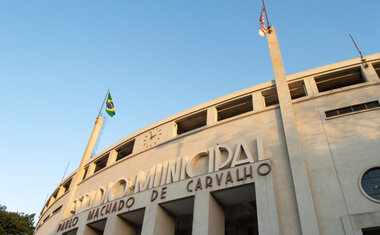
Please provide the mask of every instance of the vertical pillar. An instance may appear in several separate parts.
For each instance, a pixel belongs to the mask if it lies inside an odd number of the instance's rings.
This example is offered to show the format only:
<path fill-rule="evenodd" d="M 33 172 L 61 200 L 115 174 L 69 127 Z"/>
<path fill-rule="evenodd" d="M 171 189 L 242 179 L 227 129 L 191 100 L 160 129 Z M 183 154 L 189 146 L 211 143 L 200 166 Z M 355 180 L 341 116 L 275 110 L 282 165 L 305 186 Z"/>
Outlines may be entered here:
<path fill-rule="evenodd" d="M 87 178 L 93 175 L 95 170 L 96 165 L 93 161 L 88 167 L 87 174 L 86 178 Z"/>
<path fill-rule="evenodd" d="M 274 74 L 277 92 L 278 94 L 281 114 L 287 147 L 292 176 L 293 180 L 298 212 L 302 233 L 310 235 L 319 234 L 319 230 L 317 216 L 315 210 L 313 199 L 308 177 L 307 170 L 298 133 L 295 116 L 292 104 L 288 85 L 286 79 L 286 75 L 276 34 L 274 27 L 271 27 L 267 35 L 267 37 Z"/>
<path fill-rule="evenodd" d="M 361 71 L 362 75 L 365 79 L 367 81 L 371 83 L 372 82 L 379 83 L 380 81 L 380 80 L 372 64 L 368 63 L 368 67 L 364 67 L 364 65 L 361 65 Z"/>
<path fill-rule="evenodd" d="M 305 79 L 304 77 L 304 82 L 306 91 L 308 96 L 313 96 L 319 93 L 317 86 L 315 82 L 314 77 L 306 77 Z"/>
<path fill-rule="evenodd" d="M 63 211 L 62 220 L 70 216 L 70 208 L 72 207 L 71 203 L 72 203 L 75 197 L 77 187 L 78 183 L 80 183 L 83 177 L 85 171 L 84 166 L 85 164 L 90 158 L 96 143 L 98 137 L 102 126 L 104 121 L 103 117 L 98 116 L 94 127 L 90 137 L 81 161 L 76 173 L 73 177 L 71 182 L 70 190 L 67 202 L 65 206 L 63 207 Z"/>
<path fill-rule="evenodd" d="M 143 224 L 142 228 L 141 235 L 174 235 L 175 229 L 175 221 L 173 217 L 166 211 L 160 206 L 156 203 L 151 203 L 150 205 L 146 207 L 145 211 Z"/>
<path fill-rule="evenodd" d="M 273 177 L 271 173 L 265 175 L 260 175 L 256 172 L 255 179 L 256 177 L 255 186 L 255 190 L 257 206 L 258 221 L 259 227 L 259 234 L 265 234 L 278 235 L 280 234 L 277 213 L 275 193 L 274 192 Z"/>
<path fill-rule="evenodd" d="M 116 215 L 112 216 L 110 216 L 107 220 L 107 221 L 104 232 L 103 234 L 112 235 L 135 235 L 136 233 L 136 228 L 127 222 L 123 220 L 123 219 Z"/>
<path fill-rule="evenodd" d="M 261 92 L 254 92 L 252 95 L 253 103 L 253 107 L 254 111 L 259 111 L 263 109 L 263 98 Z"/>
<path fill-rule="evenodd" d="M 215 107 L 211 107 L 207 109 L 207 126 L 213 125 L 213 124 L 217 122 L 217 111 Z"/>
<path fill-rule="evenodd" d="M 207 190 L 197 191 L 197 194 L 195 195 L 194 206 L 193 220 L 192 235 L 219 235 L 225 233 L 225 220 L 224 211 L 220 204 L 216 200 Z"/>
<path fill-rule="evenodd" d="M 107 161 L 107 166 L 108 166 L 116 162 L 116 159 L 118 154 L 116 150 L 111 150 Z"/>

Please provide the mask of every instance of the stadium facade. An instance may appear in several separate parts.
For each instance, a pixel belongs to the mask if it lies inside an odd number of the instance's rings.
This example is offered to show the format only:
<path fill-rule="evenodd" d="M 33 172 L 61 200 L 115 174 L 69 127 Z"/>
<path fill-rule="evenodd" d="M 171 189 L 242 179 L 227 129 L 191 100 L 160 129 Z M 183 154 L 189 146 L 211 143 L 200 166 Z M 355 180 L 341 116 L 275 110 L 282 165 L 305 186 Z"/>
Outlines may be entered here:
<path fill-rule="evenodd" d="M 271 48 L 271 54 L 276 80 L 257 85 L 210 101 L 162 120 L 130 135 L 91 158 L 91 154 L 103 121 L 102 117 L 98 118 L 81 163 L 77 170 L 64 179 L 53 193 L 42 210 L 35 234 L 84 235 L 103 234 L 142 234 L 146 235 L 195 234 L 257 235 L 294 234 L 380 234 L 380 85 L 380 53 L 337 63 L 286 76 L 283 81 L 277 80 L 277 65 L 282 65 L 281 57 L 276 66 L 276 48 Z"/>

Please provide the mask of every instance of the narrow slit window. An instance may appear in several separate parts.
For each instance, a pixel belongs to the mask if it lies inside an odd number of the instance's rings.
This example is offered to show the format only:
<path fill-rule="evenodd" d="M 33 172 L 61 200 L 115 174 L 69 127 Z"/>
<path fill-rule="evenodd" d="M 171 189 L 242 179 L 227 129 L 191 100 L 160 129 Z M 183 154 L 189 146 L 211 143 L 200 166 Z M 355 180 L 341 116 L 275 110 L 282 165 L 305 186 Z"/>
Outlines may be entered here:
<path fill-rule="evenodd" d="M 289 87 L 291 98 L 292 99 L 297 99 L 306 96 L 306 91 L 305 87 L 304 82 L 302 79 L 301 81 L 299 81 L 291 83 L 288 85 Z"/>
<path fill-rule="evenodd" d="M 120 147 L 116 150 L 117 152 L 117 156 L 116 161 L 120 160 L 129 155 L 132 154 L 135 141 L 134 138 L 133 140 L 128 142 Z"/>
<path fill-rule="evenodd" d="M 109 155 L 110 154 L 106 154 L 106 155 L 102 157 L 98 160 L 95 163 L 96 166 L 95 167 L 94 173 L 95 173 L 106 167 Z"/>
<path fill-rule="evenodd" d="M 264 99 L 265 105 L 267 107 L 278 104 L 279 102 L 277 92 L 275 87 L 272 88 L 267 90 L 266 90 L 262 92 L 262 95 Z"/>
<path fill-rule="evenodd" d="M 349 113 L 353 113 L 358 112 L 364 110 L 369 110 L 374 109 L 380 107 L 380 105 L 379 101 L 371 101 L 373 102 L 364 103 L 351 106 L 344 107 L 337 109 L 326 111 L 325 114 L 327 118 L 337 116 L 343 115 Z"/>
<path fill-rule="evenodd" d="M 362 77 L 360 68 L 356 68 L 354 69 L 346 70 L 333 73 L 317 77 L 315 79 L 316 84 L 319 91 L 320 92 L 328 91 L 331 90 L 344 87 L 362 83 L 365 82 L 364 78 Z"/>
<path fill-rule="evenodd" d="M 207 114 L 207 110 L 203 111 L 176 121 L 177 129 L 177 134 L 179 135 L 190 131 L 201 127 L 206 126 Z"/>
<path fill-rule="evenodd" d="M 253 109 L 252 96 L 247 96 L 221 105 L 216 108 L 217 109 L 218 121 L 219 121 L 235 116 L 248 112 L 253 111 Z"/>
<path fill-rule="evenodd" d="M 62 206 L 61 204 L 59 207 L 55 209 L 52 213 L 53 215 L 57 213 L 61 210 Z"/>

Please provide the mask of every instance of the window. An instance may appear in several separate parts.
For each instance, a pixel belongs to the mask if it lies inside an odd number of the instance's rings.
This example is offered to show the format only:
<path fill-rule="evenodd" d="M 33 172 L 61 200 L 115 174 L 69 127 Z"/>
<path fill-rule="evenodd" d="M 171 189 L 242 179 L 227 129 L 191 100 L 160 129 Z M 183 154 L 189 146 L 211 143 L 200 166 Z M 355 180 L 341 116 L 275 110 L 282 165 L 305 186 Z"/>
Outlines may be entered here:
<path fill-rule="evenodd" d="M 362 188 L 366 195 L 375 200 L 380 201 L 380 167 L 376 167 L 370 169 L 366 171 L 362 177 L 361 182 L 361 184 Z"/>
<path fill-rule="evenodd" d="M 364 78 L 361 76 L 361 72 L 360 68 L 356 68 L 354 69 L 353 69 L 342 71 L 320 76 L 315 78 L 315 81 L 317 85 L 319 92 L 322 92 L 348 86 L 365 82 Z"/>
<path fill-rule="evenodd" d="M 63 188 L 64 186 L 65 191 L 64 189 L 64 193 L 68 191 L 72 180 L 72 178 L 70 178 L 70 179 L 65 182 L 67 183 L 64 183 Z"/>
<path fill-rule="evenodd" d="M 61 204 L 59 207 L 55 209 L 52 213 L 53 215 L 57 213 L 61 210 L 62 206 Z"/>
<path fill-rule="evenodd" d="M 47 215 L 43 220 L 43 224 L 44 223 L 49 219 L 50 215 L 51 214 Z"/>
<path fill-rule="evenodd" d="M 364 110 L 368 110 L 380 107 L 380 105 L 378 101 L 371 101 L 373 102 L 364 103 L 346 107 L 341 108 L 327 111 L 326 110 L 325 114 L 327 118 L 331 117 L 338 116 L 349 113 L 353 113 L 358 112 Z"/>
<path fill-rule="evenodd" d="M 88 167 L 89 166 L 85 167 L 83 176 L 82 180 L 84 180 L 86 177 L 88 171 Z"/>
<path fill-rule="evenodd" d="M 289 87 L 291 98 L 292 99 L 297 99 L 306 96 L 306 91 L 305 87 L 304 82 L 302 79 L 301 81 L 299 81 L 291 83 L 288 85 Z"/>
<path fill-rule="evenodd" d="M 265 106 L 267 107 L 278 104 L 279 102 L 277 92 L 275 87 L 268 90 L 263 91 L 262 93 L 263 99 L 264 97 Z"/>
<path fill-rule="evenodd" d="M 380 227 L 375 227 L 373 228 L 366 228 L 362 229 L 363 235 L 379 235 L 380 233 Z"/>
<path fill-rule="evenodd" d="M 57 198 L 59 190 L 59 188 L 55 190 L 51 197 L 53 200 Z"/>
<path fill-rule="evenodd" d="M 116 161 L 117 161 L 131 154 L 132 154 L 133 149 L 135 141 L 134 139 L 131 141 L 130 141 L 123 145 L 115 151 L 117 151 L 117 156 Z"/>
<path fill-rule="evenodd" d="M 96 166 L 95 167 L 94 173 L 95 173 L 102 169 L 106 167 L 109 155 L 109 153 L 107 154 L 99 159 L 99 161 L 98 159 L 95 163 Z"/>
<path fill-rule="evenodd" d="M 247 96 L 221 105 L 216 108 L 217 109 L 218 121 L 219 121 L 235 116 L 248 112 L 253 110 L 252 96 Z"/>
<path fill-rule="evenodd" d="M 378 64 L 373 64 L 373 66 L 379 78 L 380 78 L 380 63 L 376 63 Z"/>
<path fill-rule="evenodd" d="M 203 111 L 176 121 L 177 127 L 177 134 L 179 135 L 187 132 L 201 127 L 206 126 L 207 114 L 207 110 Z"/>

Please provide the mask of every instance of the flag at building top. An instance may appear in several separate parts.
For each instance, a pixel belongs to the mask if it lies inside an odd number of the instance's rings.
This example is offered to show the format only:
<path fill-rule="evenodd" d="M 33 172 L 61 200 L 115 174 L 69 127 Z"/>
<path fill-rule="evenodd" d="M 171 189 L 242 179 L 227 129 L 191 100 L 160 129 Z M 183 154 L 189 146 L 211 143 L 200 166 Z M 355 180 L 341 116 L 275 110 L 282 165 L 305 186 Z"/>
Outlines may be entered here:
<path fill-rule="evenodd" d="M 266 30 L 265 26 L 264 17 L 263 13 L 265 12 L 265 6 L 263 5 L 260 13 L 259 22 L 259 34 L 262 38 L 263 37 L 266 35 Z"/>
<path fill-rule="evenodd" d="M 115 110 L 114 106 L 110 93 L 108 93 L 108 96 L 106 104 L 106 111 L 112 118 L 115 114 Z"/>

